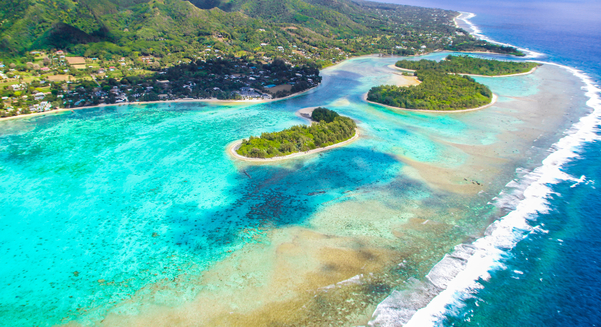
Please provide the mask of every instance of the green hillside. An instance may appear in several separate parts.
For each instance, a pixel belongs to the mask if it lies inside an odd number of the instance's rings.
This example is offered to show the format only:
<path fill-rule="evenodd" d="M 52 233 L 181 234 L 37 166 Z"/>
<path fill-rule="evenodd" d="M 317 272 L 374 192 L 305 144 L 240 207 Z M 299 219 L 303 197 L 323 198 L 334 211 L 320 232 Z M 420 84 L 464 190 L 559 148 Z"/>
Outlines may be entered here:
<path fill-rule="evenodd" d="M 434 9 L 345 0 L 194 0 L 192 2 L 177 0 L 5 0 L 0 3 L 0 58 L 19 57 L 32 50 L 47 49 L 63 49 L 74 55 L 101 57 L 128 56 L 135 53 L 166 58 L 167 62 L 190 58 L 209 47 L 236 56 L 288 57 L 291 62 L 316 62 L 321 66 L 359 54 L 384 52 L 404 55 L 456 47 L 479 49 L 490 45 L 474 39 L 457 30 L 451 21 L 457 12 Z M 495 47 L 496 52 L 515 53 L 513 48 Z"/>

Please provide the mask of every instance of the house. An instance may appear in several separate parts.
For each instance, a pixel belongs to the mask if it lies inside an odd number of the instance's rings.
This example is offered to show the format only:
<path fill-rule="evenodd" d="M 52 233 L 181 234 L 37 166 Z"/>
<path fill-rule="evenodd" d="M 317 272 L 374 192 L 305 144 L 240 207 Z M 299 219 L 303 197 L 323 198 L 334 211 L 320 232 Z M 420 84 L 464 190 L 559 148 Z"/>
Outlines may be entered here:
<path fill-rule="evenodd" d="M 44 99 L 45 95 L 44 93 L 40 92 L 34 94 L 34 99 L 36 100 L 40 100 Z"/>
<path fill-rule="evenodd" d="M 157 82 L 161 88 L 165 89 L 169 87 L 170 81 L 168 80 L 157 80 Z"/>
<path fill-rule="evenodd" d="M 30 109 L 31 111 L 38 112 L 42 112 L 51 110 L 52 106 L 49 102 L 45 101 L 42 102 L 31 106 Z"/>
<path fill-rule="evenodd" d="M 250 87 L 242 87 L 240 91 L 235 91 L 244 99 L 254 99 L 263 98 L 265 95 L 258 92 L 254 89 Z"/>
<path fill-rule="evenodd" d="M 50 71 L 50 68 L 48 67 L 43 67 L 42 66 L 41 71 L 46 72 Z"/>

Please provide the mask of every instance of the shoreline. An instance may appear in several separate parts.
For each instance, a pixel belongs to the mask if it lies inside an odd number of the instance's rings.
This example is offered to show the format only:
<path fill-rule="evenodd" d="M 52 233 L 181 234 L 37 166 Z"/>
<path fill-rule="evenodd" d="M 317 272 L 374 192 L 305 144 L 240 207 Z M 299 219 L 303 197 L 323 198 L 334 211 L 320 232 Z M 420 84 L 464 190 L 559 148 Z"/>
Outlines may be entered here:
<path fill-rule="evenodd" d="M 520 51 L 524 53 L 526 58 L 538 58 L 546 56 L 541 53 L 528 49 L 519 47 L 506 43 L 499 42 L 492 39 L 484 35 L 477 25 L 474 24 L 469 20 L 476 16 L 476 14 L 468 12 L 459 12 L 460 14 L 453 19 L 454 22 L 457 28 L 462 28 L 471 35 L 478 39 L 483 40 L 496 45 L 513 47 Z M 461 27 L 457 21 L 457 18 L 465 23 L 466 27 Z M 467 17 L 461 17 L 465 15 Z"/>
<path fill-rule="evenodd" d="M 513 232 L 516 227 L 527 226 L 531 214 L 535 215 L 545 208 L 546 202 L 540 201 L 553 193 L 549 185 L 553 185 L 568 181 L 573 182 L 577 180 L 570 176 L 561 176 L 562 168 L 579 156 L 575 149 L 594 140 L 584 135 L 594 134 L 597 128 L 599 120 L 599 112 L 601 101 L 599 88 L 588 74 L 571 67 L 550 62 L 546 64 L 564 69 L 583 82 L 584 96 L 588 98 L 584 106 L 590 110 L 577 120 L 571 121 L 571 126 L 564 130 L 561 137 L 548 147 L 548 152 L 542 161 L 519 181 L 524 187 L 520 193 L 525 197 L 520 199 L 518 205 L 487 227 L 485 233 L 474 240 L 463 243 L 474 246 L 475 252 L 464 258 L 465 263 L 458 272 L 446 281 L 446 287 L 429 300 L 426 305 L 415 310 L 407 321 L 406 326 L 419 326 L 435 317 L 447 312 L 446 306 L 454 301 L 458 293 L 468 292 L 474 288 L 473 284 L 481 278 L 486 279 L 487 273 L 497 262 L 489 261 L 482 267 L 482 260 L 499 255 L 494 251 L 490 250 L 502 242 L 503 253 L 508 252 L 515 248 L 524 238 Z M 395 299 L 389 296 L 379 304 L 371 319 L 377 320 L 378 313 L 383 313 L 389 306 L 388 302 L 396 306 Z M 430 271 L 435 271 L 439 265 L 443 266 L 448 257 L 444 256 Z M 449 258 L 461 254 L 457 247 L 448 252 Z M 388 318 L 384 312 L 382 321 L 387 321 Z M 518 210 L 521 205 L 525 210 Z M 511 244 L 507 244 L 506 240 L 510 240 Z M 507 186 L 517 181 L 511 181 Z M 534 204 L 523 206 L 525 203 Z M 549 183 L 549 176 L 553 181 Z M 533 178 L 528 181 L 529 176 Z"/>
<path fill-rule="evenodd" d="M 455 73 L 455 75 L 469 76 L 476 77 L 481 77 L 500 78 L 507 77 L 522 76 L 534 73 L 540 66 L 537 66 L 526 72 L 520 73 L 511 74 L 503 75 L 481 75 L 475 74 L 459 73 Z M 405 72 L 416 72 L 416 70 L 414 70 L 403 68 L 398 67 L 394 64 L 388 65 L 389 68 Z M 470 53 L 477 53 L 475 52 L 467 52 Z M 452 73 L 447 73 L 450 74 L 454 74 Z"/>
<path fill-rule="evenodd" d="M 53 114 L 59 114 L 64 112 L 84 109 L 99 108 L 111 106 L 134 105 L 141 105 L 166 103 L 191 103 L 195 102 L 206 103 L 231 104 L 236 104 L 240 105 L 247 104 L 254 104 L 275 102 L 296 97 L 315 89 L 321 85 L 321 82 L 318 85 L 298 93 L 292 94 L 282 98 L 266 100 L 221 100 L 213 98 L 211 99 L 182 99 L 162 101 L 163 100 L 140 102 L 131 102 L 115 104 L 101 104 L 93 106 L 89 106 L 69 108 L 62 108 L 54 110 L 14 116 L 4 117 L 0 117 L 0 121 L 48 115 Z M 479 77 L 492 77 L 496 78 L 501 77 L 508 77 L 525 75 L 533 73 L 538 67 L 536 67 L 528 72 L 506 75 L 498 75 L 492 76 L 468 74 L 460 74 L 465 75 Z M 378 54 L 367 54 L 362 56 L 351 57 L 321 70 L 331 69 L 352 59 L 356 59 L 366 57 L 378 57 Z M 393 63 L 387 67 L 406 72 L 415 72 L 415 70 L 405 69 L 397 67 Z M 429 54 L 427 53 L 408 56 L 395 56 L 399 58 L 423 56 Z M 487 52 L 469 51 L 463 53 L 489 53 L 494 54 L 494 52 Z M 454 51 L 435 51 L 438 52 L 448 52 L 450 53 Z M 414 109 L 406 109 L 410 110 Z"/>
<path fill-rule="evenodd" d="M 308 107 L 300 109 L 296 111 L 295 112 L 295 116 L 306 120 L 311 124 L 315 121 L 311 120 L 312 112 L 319 107 L 315 106 L 317 107 Z M 308 114 L 308 116 L 305 116 L 305 114 Z"/>
<path fill-rule="evenodd" d="M 443 113 L 462 113 L 466 112 L 475 111 L 487 108 L 495 104 L 498 100 L 498 96 L 494 92 L 490 103 L 480 107 L 467 109 L 453 110 L 435 110 L 419 109 L 415 109 L 396 107 L 375 102 L 367 100 L 368 93 L 363 94 L 363 99 L 368 103 L 384 107 L 391 109 L 395 109 L 404 111 L 417 112 Z"/>
<path fill-rule="evenodd" d="M 322 84 L 320 82 L 318 85 L 300 92 L 292 94 L 282 98 L 266 100 L 220 100 L 215 98 L 207 99 L 184 99 L 168 100 L 164 101 L 160 100 L 154 101 L 136 102 L 132 102 L 109 104 L 101 104 L 93 106 L 88 106 L 69 108 L 63 108 L 42 112 L 6 117 L 0 117 L 0 121 L 32 117 L 63 113 L 69 111 L 116 106 L 114 107 L 120 106 L 157 104 L 184 103 L 192 103 L 197 102 L 206 103 L 229 104 L 238 104 L 236 105 L 253 104 L 266 103 L 279 101 L 296 97 L 308 92 L 316 88 Z"/>
<path fill-rule="evenodd" d="M 529 71 L 527 72 L 519 73 L 504 75 L 494 75 L 490 76 L 486 75 L 470 74 L 457 74 L 460 75 L 476 77 L 483 77 L 500 78 L 507 77 L 522 76 L 531 74 L 535 72 L 540 66 L 536 66 Z"/>

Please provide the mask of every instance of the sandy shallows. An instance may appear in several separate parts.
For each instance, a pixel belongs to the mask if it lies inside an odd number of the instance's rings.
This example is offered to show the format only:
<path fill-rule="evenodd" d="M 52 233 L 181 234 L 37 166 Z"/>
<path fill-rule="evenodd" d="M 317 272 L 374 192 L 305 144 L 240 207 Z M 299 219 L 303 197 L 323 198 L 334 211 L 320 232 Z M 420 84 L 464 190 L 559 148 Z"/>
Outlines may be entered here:
<path fill-rule="evenodd" d="M 448 117 L 438 114 L 406 112 L 393 112 L 364 105 L 364 109 L 371 112 L 370 119 L 405 121 L 404 130 L 432 140 L 439 150 L 434 160 L 423 160 L 401 145 L 392 147 L 388 154 L 404 164 L 400 172 L 391 182 L 370 184 L 341 194 L 338 198 L 320 204 L 307 224 L 280 228 L 266 227 L 257 233 L 258 243 L 248 244 L 199 275 L 182 273 L 178 278 L 147 286 L 131 298 L 116 305 L 100 324 L 110 326 L 284 326 L 323 326 L 362 325 L 369 320 L 376 305 L 394 289 L 404 289 L 414 280 L 423 279 L 431 267 L 457 244 L 479 236 L 495 216 L 498 209 L 488 204 L 516 175 L 516 168 L 532 169 L 547 155 L 547 150 L 582 113 L 574 95 L 579 93 L 581 84 L 560 68 L 543 66 L 532 75 L 509 78 L 530 78 L 529 82 L 537 85 L 533 94 L 510 88 L 519 81 L 507 80 L 509 84 L 498 88 L 499 102 L 490 108 Z M 432 119 L 464 126 L 454 135 L 430 126 Z M 377 134 L 366 127 L 366 143 Z M 504 83 L 503 79 L 495 79 L 496 83 Z"/>

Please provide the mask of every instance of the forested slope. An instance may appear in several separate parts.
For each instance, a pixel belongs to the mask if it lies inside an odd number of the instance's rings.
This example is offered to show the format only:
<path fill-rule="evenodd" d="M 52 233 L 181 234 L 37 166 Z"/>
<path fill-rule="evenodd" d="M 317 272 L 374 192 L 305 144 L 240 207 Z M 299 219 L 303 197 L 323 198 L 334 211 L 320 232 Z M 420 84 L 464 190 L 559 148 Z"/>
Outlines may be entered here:
<path fill-rule="evenodd" d="M 0 57 L 19 57 L 29 50 L 44 49 L 64 49 L 75 55 L 94 56 L 123 56 L 138 52 L 143 55 L 152 55 L 160 57 L 175 56 L 191 58 L 208 46 L 234 56 L 286 56 L 291 62 L 302 61 L 321 62 L 319 66 L 354 55 L 383 52 L 404 55 L 453 48 L 462 45 L 482 49 L 482 41 L 475 40 L 454 26 L 452 19 L 457 13 L 451 11 L 357 1 L 341 0 L 195 0 L 191 2 L 179 0 L 5 0 L 0 2 Z M 507 53 L 516 52 L 513 48 L 496 47 L 496 51 Z"/>

